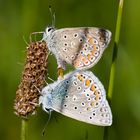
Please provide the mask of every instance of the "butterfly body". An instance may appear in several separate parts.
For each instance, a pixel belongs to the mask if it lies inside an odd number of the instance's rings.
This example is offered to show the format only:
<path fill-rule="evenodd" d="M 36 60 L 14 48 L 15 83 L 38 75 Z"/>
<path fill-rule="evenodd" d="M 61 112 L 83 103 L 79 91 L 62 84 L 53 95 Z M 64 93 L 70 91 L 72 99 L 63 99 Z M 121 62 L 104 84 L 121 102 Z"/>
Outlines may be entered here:
<path fill-rule="evenodd" d="M 108 30 L 93 27 L 89 27 L 69 28 L 65 28 L 56 30 L 55 28 L 51 27 L 47 28 L 44 34 L 43 40 L 45 40 L 47 44 L 49 49 L 55 56 L 57 60 L 58 66 L 58 67 L 62 67 L 64 70 L 66 64 L 70 64 L 74 66 L 77 69 L 87 69 L 95 65 L 100 59 L 105 49 L 108 45 L 110 41 L 111 37 L 111 32 Z"/>
<path fill-rule="evenodd" d="M 108 126 L 112 124 L 112 115 L 111 110 L 108 103 L 106 99 L 106 95 L 105 90 L 102 84 L 99 80 L 92 72 L 88 71 L 81 71 L 77 70 L 75 71 L 70 73 L 64 76 L 64 78 L 53 83 L 43 88 L 40 98 L 40 103 L 42 103 L 43 108 L 46 112 L 49 110 L 53 110 L 58 112 L 64 115 L 75 119 L 80 121 L 101 126 Z"/>

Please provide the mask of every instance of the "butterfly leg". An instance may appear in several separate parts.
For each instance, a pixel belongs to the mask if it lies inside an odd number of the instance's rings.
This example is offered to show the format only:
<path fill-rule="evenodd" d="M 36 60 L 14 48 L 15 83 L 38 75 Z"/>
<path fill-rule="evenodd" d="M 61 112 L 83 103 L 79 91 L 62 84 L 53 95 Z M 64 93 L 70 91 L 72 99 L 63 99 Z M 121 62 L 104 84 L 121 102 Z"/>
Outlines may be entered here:
<path fill-rule="evenodd" d="M 66 62 L 62 60 L 59 58 L 57 58 L 57 62 L 58 68 L 56 69 L 58 69 L 57 73 L 58 71 L 58 76 L 59 78 L 63 78 L 65 67 L 66 69 Z"/>
<path fill-rule="evenodd" d="M 64 73 L 64 69 L 61 67 L 59 67 L 57 71 L 58 71 L 57 74 L 58 72 L 58 77 L 61 78 L 63 78 Z"/>

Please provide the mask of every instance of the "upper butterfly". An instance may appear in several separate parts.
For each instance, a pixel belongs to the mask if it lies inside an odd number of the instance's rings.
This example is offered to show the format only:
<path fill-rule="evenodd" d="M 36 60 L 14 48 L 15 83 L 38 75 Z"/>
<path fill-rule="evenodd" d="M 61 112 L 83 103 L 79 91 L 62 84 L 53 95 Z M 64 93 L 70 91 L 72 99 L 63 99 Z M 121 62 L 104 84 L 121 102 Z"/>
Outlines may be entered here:
<path fill-rule="evenodd" d="M 111 39 L 111 32 L 108 30 L 103 29 L 99 28 L 89 27 L 69 28 L 65 28 L 56 30 L 54 27 L 47 27 L 45 32 L 43 36 L 43 40 L 46 41 L 47 44 L 49 49 L 55 56 L 57 60 L 58 68 L 62 68 L 65 69 L 65 66 L 67 63 L 72 65 L 77 69 L 86 69 L 90 68 L 96 64 L 100 59 L 105 49 L 108 45 Z"/>

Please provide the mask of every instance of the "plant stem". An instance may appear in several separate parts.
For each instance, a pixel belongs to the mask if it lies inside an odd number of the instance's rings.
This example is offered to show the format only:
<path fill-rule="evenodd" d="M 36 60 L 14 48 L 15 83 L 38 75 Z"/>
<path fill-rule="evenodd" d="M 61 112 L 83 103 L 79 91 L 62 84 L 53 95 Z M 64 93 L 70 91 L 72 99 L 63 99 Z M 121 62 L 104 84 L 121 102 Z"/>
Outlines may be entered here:
<path fill-rule="evenodd" d="M 113 51 L 112 61 L 110 75 L 109 83 L 108 92 L 108 96 L 107 94 L 109 101 L 110 102 L 111 102 L 113 93 L 114 83 L 115 74 L 116 64 L 117 56 L 119 41 L 120 33 L 121 25 L 122 15 L 124 0 L 120 0 L 119 3 L 118 12 L 116 24 L 115 37 Z M 105 127 L 104 130 L 104 138 L 102 139 L 107 140 L 108 138 L 108 127 Z"/>
<path fill-rule="evenodd" d="M 116 63 L 117 55 L 119 40 L 120 34 L 121 22 L 122 16 L 123 6 L 124 0 L 120 0 L 119 5 L 117 19 L 116 27 L 115 36 L 114 44 L 113 53 L 111 68 L 110 77 L 109 84 L 108 93 L 108 97 L 111 101 L 112 97 L 113 90 L 114 84 L 114 79 L 115 73 Z"/>
<path fill-rule="evenodd" d="M 27 126 L 28 120 L 26 119 L 22 119 L 21 128 L 21 140 L 26 140 L 27 136 Z"/>

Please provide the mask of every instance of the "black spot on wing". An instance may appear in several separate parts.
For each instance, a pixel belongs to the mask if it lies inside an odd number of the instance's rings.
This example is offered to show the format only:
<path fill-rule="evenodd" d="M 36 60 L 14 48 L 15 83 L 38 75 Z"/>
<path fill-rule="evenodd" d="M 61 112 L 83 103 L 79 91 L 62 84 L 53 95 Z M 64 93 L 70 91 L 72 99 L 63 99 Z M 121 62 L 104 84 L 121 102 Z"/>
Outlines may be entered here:
<path fill-rule="evenodd" d="M 104 29 L 100 28 L 98 33 L 100 37 L 101 38 L 99 38 L 101 42 L 106 43 L 108 42 L 108 32 Z"/>

